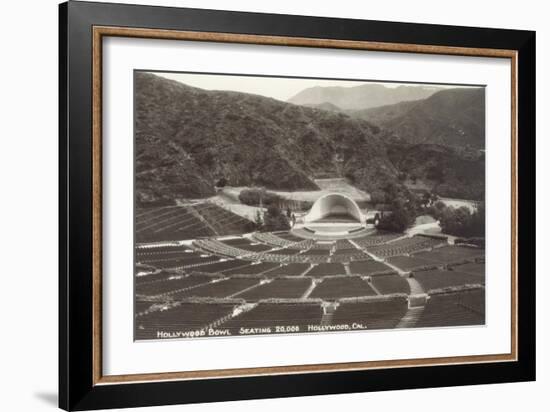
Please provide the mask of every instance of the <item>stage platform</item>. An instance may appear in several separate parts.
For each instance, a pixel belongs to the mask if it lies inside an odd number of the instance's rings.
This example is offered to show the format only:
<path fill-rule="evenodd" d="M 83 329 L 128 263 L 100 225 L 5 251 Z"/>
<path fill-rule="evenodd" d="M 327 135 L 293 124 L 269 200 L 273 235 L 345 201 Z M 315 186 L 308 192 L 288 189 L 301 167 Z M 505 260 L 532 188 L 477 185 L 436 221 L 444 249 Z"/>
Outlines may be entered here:
<path fill-rule="evenodd" d="M 297 224 L 291 231 L 293 235 L 306 239 L 332 240 L 343 239 L 349 239 L 366 236 L 377 231 L 373 225 L 361 225 L 357 222 L 351 223 L 328 223 L 312 222 L 305 224 Z"/>

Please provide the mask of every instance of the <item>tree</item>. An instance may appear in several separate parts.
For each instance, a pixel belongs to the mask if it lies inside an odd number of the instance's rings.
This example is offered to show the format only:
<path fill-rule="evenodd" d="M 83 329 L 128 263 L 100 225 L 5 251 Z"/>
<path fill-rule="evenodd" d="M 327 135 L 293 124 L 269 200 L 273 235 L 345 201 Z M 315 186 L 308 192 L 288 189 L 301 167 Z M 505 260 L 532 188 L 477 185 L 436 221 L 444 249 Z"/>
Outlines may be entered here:
<path fill-rule="evenodd" d="M 421 200 L 404 186 L 393 182 L 388 182 L 384 188 L 384 198 L 385 202 L 389 207 L 389 213 L 382 216 L 377 227 L 384 230 L 402 232 L 411 226 L 414 222 L 415 218 L 421 210 Z"/>
<path fill-rule="evenodd" d="M 473 232 L 472 236 L 478 236 L 485 237 L 485 202 L 480 202 L 477 206 L 476 210 L 472 216 L 471 227 L 471 231 Z"/>
<path fill-rule="evenodd" d="M 263 220 L 261 211 L 258 209 L 256 212 L 255 221 L 256 229 L 259 230 L 262 228 L 263 224 Z"/>
<path fill-rule="evenodd" d="M 404 232 L 407 228 L 411 226 L 415 219 L 403 208 L 394 210 L 390 212 L 392 213 L 384 214 L 380 220 L 377 227 L 378 229 L 391 231 L 396 232 Z"/>
<path fill-rule="evenodd" d="M 422 194 L 421 201 L 422 206 L 425 208 L 431 207 L 438 200 L 438 196 L 436 194 L 427 191 Z"/>
<path fill-rule="evenodd" d="M 439 219 L 441 228 L 444 233 L 457 236 L 470 237 L 485 237 L 485 207 L 484 203 L 480 203 L 475 211 L 471 212 L 467 207 L 454 208 L 446 207 L 439 212 Z"/>
<path fill-rule="evenodd" d="M 276 205 L 271 205 L 273 206 L 269 206 L 267 211 L 264 215 L 263 224 L 262 230 L 271 232 L 273 231 L 286 230 L 290 230 L 290 225 L 287 219 L 281 211 Z"/>
<path fill-rule="evenodd" d="M 351 184 L 355 184 L 356 182 L 356 178 L 353 172 L 347 171 L 344 175 L 349 181 Z"/>
<path fill-rule="evenodd" d="M 371 202 L 376 205 L 376 204 L 380 204 L 385 202 L 385 194 L 383 191 L 379 190 L 375 190 L 370 193 Z"/>
<path fill-rule="evenodd" d="M 460 236 L 464 236 L 468 226 L 470 217 L 471 215 L 469 209 L 465 207 L 461 207 L 456 209 L 447 207 L 441 215 L 440 220 L 440 225 L 444 233 L 452 234 Z"/>
<path fill-rule="evenodd" d="M 395 197 L 390 205 L 390 213 L 383 215 L 378 224 L 377 228 L 397 232 L 403 232 L 414 223 L 415 213 L 413 204 L 408 199 L 401 197 Z"/>
<path fill-rule="evenodd" d="M 218 188 L 222 188 L 226 186 L 227 184 L 228 183 L 226 178 L 225 177 L 221 177 L 216 183 L 215 186 Z"/>
<path fill-rule="evenodd" d="M 440 163 L 432 165 L 427 171 L 427 173 L 426 177 L 431 180 L 437 182 L 442 182 L 444 178 L 444 174 L 443 167 Z"/>

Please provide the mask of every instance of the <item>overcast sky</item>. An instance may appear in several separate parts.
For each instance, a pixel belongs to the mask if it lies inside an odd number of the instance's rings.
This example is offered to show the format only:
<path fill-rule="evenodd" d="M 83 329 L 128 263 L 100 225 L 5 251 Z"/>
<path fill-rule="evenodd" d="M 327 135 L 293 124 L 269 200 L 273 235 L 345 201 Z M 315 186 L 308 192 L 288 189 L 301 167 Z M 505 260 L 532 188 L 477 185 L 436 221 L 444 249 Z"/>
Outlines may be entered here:
<path fill-rule="evenodd" d="M 375 83 L 382 84 L 388 87 L 396 87 L 400 85 L 419 86 L 427 86 L 418 84 L 404 83 L 388 83 L 338 80 L 301 79 L 270 77 L 221 75 L 201 74 L 175 73 L 165 73 L 155 72 L 156 75 L 179 81 L 190 86 L 196 87 L 208 90 L 228 90 L 255 94 L 273 98 L 283 101 L 286 101 L 304 89 L 316 86 L 326 87 L 333 86 L 352 87 L 367 83 Z"/>

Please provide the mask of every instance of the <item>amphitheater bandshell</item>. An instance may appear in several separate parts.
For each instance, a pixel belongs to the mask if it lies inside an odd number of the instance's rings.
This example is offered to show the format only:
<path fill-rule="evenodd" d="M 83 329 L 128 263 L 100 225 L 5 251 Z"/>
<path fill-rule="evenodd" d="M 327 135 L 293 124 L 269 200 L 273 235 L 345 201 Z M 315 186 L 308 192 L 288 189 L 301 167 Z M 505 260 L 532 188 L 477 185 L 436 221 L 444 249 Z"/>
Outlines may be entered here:
<path fill-rule="evenodd" d="M 366 220 L 364 215 L 355 201 L 347 195 L 339 193 L 329 193 L 317 199 L 305 217 L 304 215 L 304 222 L 309 223 L 322 221 L 324 219 L 330 219 L 331 216 L 347 216 L 354 220 L 362 225 L 365 225 Z"/>

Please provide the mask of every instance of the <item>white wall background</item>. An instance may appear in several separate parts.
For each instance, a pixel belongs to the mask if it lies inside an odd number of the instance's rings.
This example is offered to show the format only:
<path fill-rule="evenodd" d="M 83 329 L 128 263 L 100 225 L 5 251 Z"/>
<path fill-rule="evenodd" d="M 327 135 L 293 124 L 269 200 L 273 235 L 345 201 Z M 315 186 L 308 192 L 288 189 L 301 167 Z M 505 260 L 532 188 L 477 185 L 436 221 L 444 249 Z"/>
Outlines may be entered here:
<path fill-rule="evenodd" d="M 29 0 L 24 2 L 9 2 L 3 5 L 0 21 L 1 62 L 0 67 L 0 194 L 0 262 L 2 281 L 0 304 L 0 411 L 38 411 L 56 409 L 57 397 L 57 76 L 57 0 Z M 550 229 L 545 207 L 550 199 L 545 178 L 550 175 L 549 163 L 546 159 L 549 152 L 547 112 L 548 114 L 550 29 L 547 22 L 548 12 L 544 2 L 538 0 L 496 1 L 463 0 L 459 3 L 429 0 L 377 2 L 302 0 L 281 0 L 266 2 L 247 0 L 202 0 L 160 1 L 148 0 L 147 4 L 234 10 L 460 25 L 529 29 L 537 31 L 537 163 L 538 255 L 543 257 L 550 243 L 545 236 Z M 538 382 L 529 383 L 298 398 L 167 407 L 163 410 L 208 411 L 354 410 L 403 409 L 410 411 L 453 411 L 476 410 L 488 407 L 496 411 L 547 410 L 548 402 L 546 391 L 550 386 L 550 360 L 548 350 L 550 331 L 548 316 L 550 309 L 549 301 L 542 293 L 550 287 L 548 270 L 542 259 L 537 259 Z"/>

